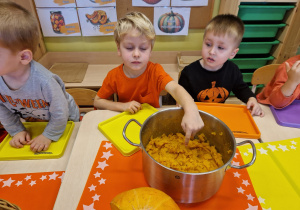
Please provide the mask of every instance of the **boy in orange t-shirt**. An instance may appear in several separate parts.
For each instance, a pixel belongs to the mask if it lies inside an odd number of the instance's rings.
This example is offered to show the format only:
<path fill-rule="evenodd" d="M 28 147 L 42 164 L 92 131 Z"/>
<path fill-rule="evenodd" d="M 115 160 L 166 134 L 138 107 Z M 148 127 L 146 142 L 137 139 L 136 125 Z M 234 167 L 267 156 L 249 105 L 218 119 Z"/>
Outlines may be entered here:
<path fill-rule="evenodd" d="M 118 55 L 123 59 L 123 64 L 114 69 L 109 72 L 95 98 L 94 105 L 97 109 L 107 109 L 115 111 L 127 111 L 132 113 L 136 113 L 142 108 L 141 103 L 147 103 L 155 107 L 159 107 L 159 94 L 164 89 L 173 96 L 178 103 L 182 106 L 185 112 L 181 125 L 186 134 L 186 142 L 198 132 L 204 125 L 199 113 L 196 105 L 190 95 L 164 71 L 161 65 L 153 63 L 149 61 L 153 47 L 155 38 L 154 28 L 150 20 L 143 14 L 139 12 L 131 12 L 118 21 L 114 34 L 118 50 Z M 118 103 L 110 100 L 115 92 L 118 96 Z"/>

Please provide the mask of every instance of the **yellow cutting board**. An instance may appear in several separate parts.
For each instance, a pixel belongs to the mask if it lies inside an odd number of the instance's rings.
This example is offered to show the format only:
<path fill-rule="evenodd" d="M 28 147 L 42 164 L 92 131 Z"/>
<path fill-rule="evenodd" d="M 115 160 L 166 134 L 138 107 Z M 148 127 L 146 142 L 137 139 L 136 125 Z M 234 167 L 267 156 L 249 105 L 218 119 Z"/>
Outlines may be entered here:
<path fill-rule="evenodd" d="M 158 110 L 148 104 L 142 104 L 142 110 L 141 110 L 134 114 L 127 112 L 123 112 L 109 119 L 98 124 L 99 129 L 107 139 L 111 141 L 116 148 L 125 156 L 129 156 L 133 154 L 139 150 L 139 147 L 134 146 L 128 143 L 123 137 L 123 129 L 126 123 L 131 119 L 135 119 L 142 124 L 149 116 L 158 111 Z M 140 126 L 134 122 L 131 122 L 128 126 L 126 132 L 126 137 L 134 143 L 139 144 L 140 140 L 139 133 L 140 135 Z"/>
<path fill-rule="evenodd" d="M 44 159 L 59 158 L 63 155 L 72 132 L 75 124 L 71 121 L 68 121 L 65 130 L 63 134 L 58 141 L 55 142 L 53 141 L 47 151 L 43 151 L 35 153 L 30 150 L 30 145 L 26 145 L 22 148 L 15 148 L 10 146 L 9 141 L 13 138 L 8 134 L 0 145 L 0 160 L 13 160 L 36 159 Z M 44 130 L 48 122 L 25 122 L 24 125 L 26 129 L 30 134 L 32 139 L 43 133 Z"/>

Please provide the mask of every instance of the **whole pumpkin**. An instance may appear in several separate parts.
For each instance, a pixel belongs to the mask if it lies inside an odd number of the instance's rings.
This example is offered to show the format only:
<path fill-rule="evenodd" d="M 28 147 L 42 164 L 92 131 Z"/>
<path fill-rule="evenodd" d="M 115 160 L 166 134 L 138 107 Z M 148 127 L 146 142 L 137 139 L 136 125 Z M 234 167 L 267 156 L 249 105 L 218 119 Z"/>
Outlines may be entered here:
<path fill-rule="evenodd" d="M 170 13 L 166 13 L 160 16 L 160 17 L 158 20 L 158 26 L 160 30 L 166 33 L 175 33 L 180 31 L 184 28 L 185 22 L 183 16 L 178 13 L 174 13 L 172 10 Z"/>
<path fill-rule="evenodd" d="M 173 199 L 169 196 L 163 192 L 154 188 L 148 187 L 142 187 L 123 192 L 114 197 L 110 204 L 112 210 L 132 210 L 137 209 L 158 210 L 180 210 L 180 209 Z"/>
<path fill-rule="evenodd" d="M 142 0 L 145 2 L 149 4 L 155 4 L 161 1 L 162 0 Z"/>
<path fill-rule="evenodd" d="M 203 102 L 216 102 L 214 103 L 224 102 L 227 97 L 229 94 L 229 93 L 226 88 L 220 87 L 215 87 L 216 81 L 213 81 L 212 84 L 212 88 L 206 89 L 201 91 L 197 96 L 198 101 Z"/>

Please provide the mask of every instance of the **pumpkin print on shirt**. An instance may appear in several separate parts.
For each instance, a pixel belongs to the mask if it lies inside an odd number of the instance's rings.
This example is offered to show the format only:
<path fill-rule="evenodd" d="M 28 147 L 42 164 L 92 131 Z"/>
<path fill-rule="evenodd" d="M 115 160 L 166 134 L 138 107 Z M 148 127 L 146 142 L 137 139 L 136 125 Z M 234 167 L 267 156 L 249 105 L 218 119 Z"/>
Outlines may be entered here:
<path fill-rule="evenodd" d="M 214 103 L 224 102 L 226 98 L 227 98 L 229 94 L 228 90 L 222 87 L 215 87 L 216 83 L 216 81 L 213 81 L 212 84 L 212 88 L 207 89 L 200 91 L 198 95 L 197 96 L 198 101 L 203 102 L 216 102 Z"/>

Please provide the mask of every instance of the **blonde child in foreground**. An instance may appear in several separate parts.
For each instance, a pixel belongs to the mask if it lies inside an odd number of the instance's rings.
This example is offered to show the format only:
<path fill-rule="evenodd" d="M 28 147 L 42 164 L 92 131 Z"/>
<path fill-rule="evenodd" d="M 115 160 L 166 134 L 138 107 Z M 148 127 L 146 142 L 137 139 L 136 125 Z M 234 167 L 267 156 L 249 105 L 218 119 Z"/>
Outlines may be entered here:
<path fill-rule="evenodd" d="M 182 120 L 181 126 L 186 134 L 185 138 L 186 142 L 196 134 L 204 125 L 197 108 L 193 100 L 187 92 L 179 85 L 165 72 L 160 64 L 153 63 L 149 61 L 154 44 L 155 36 L 154 27 L 148 18 L 143 14 L 139 12 L 131 12 L 118 21 L 114 34 L 118 50 L 118 55 L 120 55 L 124 63 L 109 72 L 95 98 L 94 105 L 97 109 L 107 109 L 115 111 L 127 111 L 133 113 L 137 112 L 142 108 L 141 103 L 147 103 L 155 107 L 159 107 L 159 95 L 162 90 L 167 90 L 183 108 L 185 113 Z M 118 103 L 110 100 L 115 92 L 118 96 Z"/>
<path fill-rule="evenodd" d="M 208 24 L 205 30 L 201 55 L 202 53 L 202 58 L 194 62 L 187 66 L 182 70 L 179 82 L 190 94 L 196 102 L 209 102 L 224 103 L 231 91 L 242 101 L 246 104 L 252 115 L 264 116 L 264 113 L 257 101 L 255 95 L 243 80 L 243 77 L 237 65 L 227 59 L 233 59 L 239 50 L 239 45 L 242 39 L 244 32 L 244 26 L 242 21 L 236 16 L 228 14 L 215 16 Z"/>
<path fill-rule="evenodd" d="M 68 120 L 79 121 L 79 110 L 73 98 L 65 90 L 63 81 L 57 75 L 53 74 L 44 67 L 33 60 L 33 55 L 38 45 L 39 36 L 37 20 L 26 10 L 20 6 L 12 2 L 0 0 L 0 98 L 0 120 L 6 130 L 12 137 L 10 144 L 12 147 L 21 148 L 28 144 L 33 152 L 38 152 L 47 150 L 52 141 L 57 141 L 63 133 Z M 31 119 L 31 121 L 49 121 L 42 134 L 31 140 L 30 134 L 25 128 L 20 119 L 22 118 L 26 120 Z"/>

